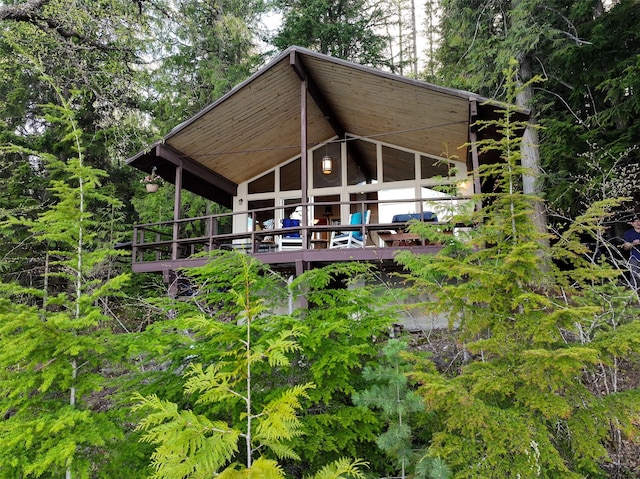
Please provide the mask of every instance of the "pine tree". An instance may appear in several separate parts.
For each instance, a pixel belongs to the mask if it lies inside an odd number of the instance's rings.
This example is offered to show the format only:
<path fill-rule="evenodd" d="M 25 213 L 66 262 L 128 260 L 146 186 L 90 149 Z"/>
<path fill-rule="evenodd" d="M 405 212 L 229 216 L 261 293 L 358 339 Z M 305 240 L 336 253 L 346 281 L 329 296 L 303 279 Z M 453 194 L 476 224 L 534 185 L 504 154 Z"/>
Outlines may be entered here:
<path fill-rule="evenodd" d="M 395 461 L 396 469 L 395 476 L 400 478 L 413 477 L 436 479 L 448 479 L 451 475 L 446 465 L 437 457 L 420 457 L 416 450 L 417 446 L 411 425 L 413 416 L 420 412 L 425 413 L 425 406 L 420 396 L 416 391 L 409 388 L 407 373 L 411 370 L 411 364 L 407 359 L 407 341 L 391 339 L 382 351 L 383 357 L 381 363 L 375 366 L 366 366 L 363 371 L 363 377 L 373 386 L 354 395 L 354 404 L 380 411 L 382 418 L 387 425 L 386 431 L 378 436 L 376 442 L 379 448 Z"/>
<path fill-rule="evenodd" d="M 373 66 L 387 65 L 391 63 L 384 52 L 388 42 L 383 34 L 378 33 L 383 26 L 388 14 L 383 3 L 365 0 L 347 1 L 314 0 L 310 2 L 303 0 L 272 0 L 273 5 L 283 13 L 283 23 L 271 42 L 278 48 L 283 50 L 290 46 L 296 45 L 347 60 Z"/>
<path fill-rule="evenodd" d="M 214 2 L 198 0 L 185 0 L 171 5 L 170 13 L 157 16 L 154 28 L 155 38 L 149 44 L 151 57 L 157 60 L 157 67 L 149 78 L 154 97 L 153 103 L 149 106 L 153 113 L 154 124 L 162 134 L 195 114 L 249 76 L 263 60 L 259 45 L 258 20 L 264 12 L 264 2 L 257 0 L 247 0 L 240 2 L 233 0 L 221 0 Z"/>

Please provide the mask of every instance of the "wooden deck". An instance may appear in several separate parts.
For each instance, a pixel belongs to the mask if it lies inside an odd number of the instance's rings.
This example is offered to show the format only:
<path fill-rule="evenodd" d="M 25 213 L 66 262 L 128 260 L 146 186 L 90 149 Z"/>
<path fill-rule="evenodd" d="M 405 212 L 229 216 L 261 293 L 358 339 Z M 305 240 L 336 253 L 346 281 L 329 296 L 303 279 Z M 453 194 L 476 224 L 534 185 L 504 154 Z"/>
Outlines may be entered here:
<path fill-rule="evenodd" d="M 394 265 L 393 259 L 397 252 L 403 250 L 410 250 L 417 254 L 435 254 L 441 249 L 441 245 L 423 245 L 418 246 L 404 246 L 395 248 L 383 247 L 385 248 L 376 247 L 341 249 L 319 249 L 270 252 L 248 253 L 257 258 L 264 263 L 270 265 L 276 270 L 285 270 L 297 275 L 304 271 L 314 267 L 319 267 L 337 262 L 356 261 L 371 262 L 390 267 Z M 172 259 L 134 263 L 132 269 L 135 273 L 148 272 L 159 272 L 176 271 L 183 268 L 190 268 L 205 265 L 207 257 L 194 257 L 174 260 Z"/>
<path fill-rule="evenodd" d="M 407 231 L 410 221 L 348 225 L 338 224 L 334 221 L 309 221 L 312 225 L 270 229 L 264 229 L 258 226 L 246 232 L 232 232 L 233 222 L 254 225 L 259 225 L 257 218 L 275 215 L 275 209 L 218 214 L 135 226 L 132 245 L 133 272 L 164 272 L 203 265 L 207 261 L 205 253 L 215 250 L 235 250 L 250 254 L 276 269 L 293 270 L 296 274 L 313 267 L 343 261 L 361 261 L 381 263 L 391 265 L 398 250 L 409 250 L 422 254 L 434 254 L 443 247 L 439 244 L 432 244 Z M 357 232 L 367 240 L 362 247 L 332 248 L 330 242 L 331 235 L 349 232 Z M 357 203 L 350 211 L 377 208 L 375 204 Z M 434 226 L 449 230 L 452 225 L 425 220 Z M 324 210 L 324 206 L 308 204 L 305 211 Z M 404 219 L 407 215 L 398 215 Z M 424 218 L 421 211 L 419 217 Z"/>

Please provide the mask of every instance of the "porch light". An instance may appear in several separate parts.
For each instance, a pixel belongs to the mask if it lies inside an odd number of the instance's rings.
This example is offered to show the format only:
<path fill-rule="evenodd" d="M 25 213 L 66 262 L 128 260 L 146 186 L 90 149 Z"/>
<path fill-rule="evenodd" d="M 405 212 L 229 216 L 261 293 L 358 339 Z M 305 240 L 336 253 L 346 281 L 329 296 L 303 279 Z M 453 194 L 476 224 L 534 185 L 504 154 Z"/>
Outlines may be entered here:
<path fill-rule="evenodd" d="M 330 156 L 326 155 L 321 160 L 322 173 L 326 175 L 328 175 L 332 173 L 332 159 Z"/>

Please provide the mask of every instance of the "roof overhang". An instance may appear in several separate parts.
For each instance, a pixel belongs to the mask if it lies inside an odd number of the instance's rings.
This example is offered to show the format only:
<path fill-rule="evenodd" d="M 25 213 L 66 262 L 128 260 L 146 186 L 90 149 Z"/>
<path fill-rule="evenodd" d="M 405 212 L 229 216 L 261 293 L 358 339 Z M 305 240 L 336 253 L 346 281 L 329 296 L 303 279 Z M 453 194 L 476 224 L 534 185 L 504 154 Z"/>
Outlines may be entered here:
<path fill-rule="evenodd" d="M 403 77 L 317 53 L 298 47 L 291 47 L 242 83 L 192 117 L 175 128 L 161 140 L 128 160 L 129 165 L 149 173 L 153 168 L 168 181 L 173 182 L 175 166 L 183 166 L 183 188 L 229 207 L 238 185 L 300 154 L 301 138 L 305 137 L 307 149 L 335 137 L 344 138 L 346 133 L 365 138 L 371 138 L 440 157 L 454 155 L 462 161 L 467 161 L 470 126 L 476 114 L 478 119 L 490 119 L 501 107 L 478 95 Z M 302 117 L 301 96 L 304 90 L 308 96 L 306 115 Z M 306 136 L 301 135 L 302 124 L 306 124 Z M 522 111 L 521 117 L 527 119 L 529 112 Z"/>

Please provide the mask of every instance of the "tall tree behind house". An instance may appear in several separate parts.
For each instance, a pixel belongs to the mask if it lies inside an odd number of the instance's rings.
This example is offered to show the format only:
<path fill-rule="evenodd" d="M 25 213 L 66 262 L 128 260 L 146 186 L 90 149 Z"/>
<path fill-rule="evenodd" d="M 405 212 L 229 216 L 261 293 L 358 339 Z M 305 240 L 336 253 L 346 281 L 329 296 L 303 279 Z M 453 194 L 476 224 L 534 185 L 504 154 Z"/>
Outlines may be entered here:
<path fill-rule="evenodd" d="M 442 5 L 442 42 L 438 57 L 441 77 L 450 85 L 482 93 L 489 97 L 504 98 L 504 78 L 501 72 L 511 57 L 518 60 L 520 81 L 524 82 L 535 75 L 541 75 L 545 81 L 524 90 L 517 100 L 518 104 L 532 109 L 535 121 L 543 127 L 538 141 L 534 128 L 529 131 L 531 136 L 525 147 L 523 163 L 532 168 L 534 181 L 525 181 L 532 193 L 544 188 L 549 205 L 573 215 L 582 210 L 592 199 L 586 190 L 593 174 L 584 155 L 594 155 L 610 169 L 622 153 L 621 165 L 628 165 L 637 159 L 638 152 L 627 151 L 637 140 L 637 113 L 637 90 L 640 19 L 640 8 L 635 0 L 622 0 L 607 10 L 600 0 L 530 0 L 486 2 L 477 1 L 443 0 Z M 538 168 L 545 173 L 541 181 L 535 182 Z"/>

